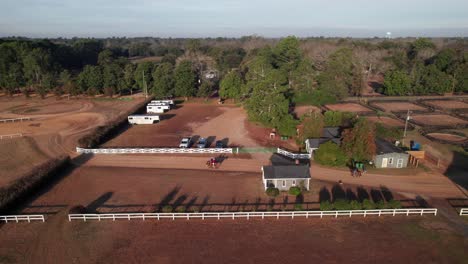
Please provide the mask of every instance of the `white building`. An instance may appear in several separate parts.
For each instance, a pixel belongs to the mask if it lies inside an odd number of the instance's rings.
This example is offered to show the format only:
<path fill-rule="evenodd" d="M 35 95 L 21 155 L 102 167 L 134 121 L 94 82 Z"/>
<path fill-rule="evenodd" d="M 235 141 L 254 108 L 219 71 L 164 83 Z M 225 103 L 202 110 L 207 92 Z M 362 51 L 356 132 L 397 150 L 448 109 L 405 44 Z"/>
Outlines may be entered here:
<path fill-rule="evenodd" d="M 128 116 L 128 122 L 131 124 L 152 124 L 157 123 L 160 119 L 158 115 L 132 115 Z"/>
<path fill-rule="evenodd" d="M 165 110 L 170 110 L 170 105 L 166 103 L 150 103 L 146 106 L 160 106 Z"/>

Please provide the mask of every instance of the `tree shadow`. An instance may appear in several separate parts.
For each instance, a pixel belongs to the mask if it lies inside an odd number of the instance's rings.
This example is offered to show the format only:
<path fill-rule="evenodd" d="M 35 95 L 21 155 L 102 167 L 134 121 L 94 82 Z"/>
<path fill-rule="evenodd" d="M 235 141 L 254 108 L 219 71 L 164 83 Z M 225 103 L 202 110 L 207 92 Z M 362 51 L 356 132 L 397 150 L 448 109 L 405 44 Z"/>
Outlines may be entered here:
<path fill-rule="evenodd" d="M 222 143 L 224 147 L 228 147 L 229 142 L 229 138 L 224 138 L 220 140 Z"/>
<path fill-rule="evenodd" d="M 167 120 L 168 120 L 176 116 L 175 114 L 165 114 L 158 116 L 160 117 L 160 121 Z"/>
<path fill-rule="evenodd" d="M 335 184 L 332 188 L 332 193 L 333 201 L 336 201 L 338 199 L 346 199 L 346 193 L 344 189 L 343 189 L 341 185 L 337 184 Z"/>
<path fill-rule="evenodd" d="M 346 199 L 349 200 L 358 200 L 357 197 L 357 195 L 351 190 L 353 189 L 347 188 L 346 191 Z"/>
<path fill-rule="evenodd" d="M 322 187 L 319 192 L 319 202 L 322 202 L 326 201 L 331 202 L 331 195 L 329 191 L 326 187 Z"/>
<path fill-rule="evenodd" d="M 215 136 L 208 136 L 206 140 L 206 147 L 208 148 L 212 145 L 216 138 Z"/>
<path fill-rule="evenodd" d="M 97 198 L 97 199 L 93 201 L 85 207 L 87 212 L 93 213 L 98 211 L 96 210 L 103 205 L 112 197 L 113 193 L 114 192 L 107 192 L 105 193 Z"/>
<path fill-rule="evenodd" d="M 468 169 L 468 156 L 464 154 L 457 151 L 454 151 L 452 161 L 445 171 L 444 170 L 444 175 L 445 175 L 456 184 L 459 186 L 463 187 L 464 189 L 468 189 L 468 177 L 466 177 L 466 172 Z"/>
<path fill-rule="evenodd" d="M 204 211 L 203 210 L 207 205 L 210 198 L 210 196 L 208 195 L 206 195 L 203 200 L 201 204 L 200 205 L 200 211 Z"/>
<path fill-rule="evenodd" d="M 371 197 L 374 202 L 378 202 L 384 200 L 384 199 L 381 192 L 380 191 L 380 190 L 375 189 L 371 189 L 370 194 Z"/>
<path fill-rule="evenodd" d="M 181 188 L 181 186 L 177 185 L 168 193 L 164 196 L 158 205 L 157 211 L 161 211 L 164 206 L 169 205 L 169 204 L 176 196 L 180 190 Z"/>
<path fill-rule="evenodd" d="M 361 186 L 357 188 L 357 196 L 359 201 L 361 202 L 365 200 L 365 199 L 369 199 L 370 198 L 369 194 L 366 189 Z"/>
<path fill-rule="evenodd" d="M 382 194 L 386 202 L 393 200 L 394 198 L 392 193 L 387 187 L 383 186 L 381 186 L 380 189 Z"/>
<path fill-rule="evenodd" d="M 173 208 L 177 208 L 178 206 L 182 205 L 184 201 L 188 198 L 186 194 L 184 194 L 180 196 L 172 203 Z"/>

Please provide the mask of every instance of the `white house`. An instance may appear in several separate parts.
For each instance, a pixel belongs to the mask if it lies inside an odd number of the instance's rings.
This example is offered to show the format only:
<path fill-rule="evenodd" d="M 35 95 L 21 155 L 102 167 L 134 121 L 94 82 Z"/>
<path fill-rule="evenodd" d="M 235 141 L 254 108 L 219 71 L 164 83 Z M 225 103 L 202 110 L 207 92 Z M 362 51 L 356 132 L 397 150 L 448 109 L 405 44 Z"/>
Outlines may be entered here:
<path fill-rule="evenodd" d="M 150 105 L 151 104 L 147 105 L 147 112 L 148 114 L 153 113 L 164 113 L 167 108 L 166 106 L 160 106 Z"/>
<path fill-rule="evenodd" d="M 128 116 L 128 122 L 131 124 L 152 124 L 156 123 L 160 120 L 158 115 L 132 115 Z"/>

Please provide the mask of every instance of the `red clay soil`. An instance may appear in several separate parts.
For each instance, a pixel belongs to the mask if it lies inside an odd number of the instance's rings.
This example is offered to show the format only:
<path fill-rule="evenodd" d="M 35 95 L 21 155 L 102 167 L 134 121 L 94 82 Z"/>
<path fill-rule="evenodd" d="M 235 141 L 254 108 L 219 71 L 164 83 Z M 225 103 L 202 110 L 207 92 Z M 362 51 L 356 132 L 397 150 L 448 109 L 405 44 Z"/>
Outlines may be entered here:
<path fill-rule="evenodd" d="M 430 100 L 428 101 L 424 101 L 424 103 L 438 108 L 447 109 L 468 109 L 468 104 L 462 101 L 454 100 Z"/>
<path fill-rule="evenodd" d="M 65 212 L 51 217 L 46 223 L 18 224 L 7 224 L 0 229 L 0 255 L 5 263 L 159 263 L 328 263 L 464 263 L 468 257 L 462 237 L 443 217 L 389 217 L 302 219 L 257 219 L 189 220 L 161 220 L 133 221 L 67 222 Z"/>
<path fill-rule="evenodd" d="M 373 110 L 359 104 L 355 103 L 341 103 L 337 104 L 329 104 L 325 105 L 325 108 L 332 111 L 350 112 L 355 113 L 368 113 L 373 112 Z"/>
<path fill-rule="evenodd" d="M 373 102 L 372 104 L 377 107 L 384 110 L 386 112 L 401 112 L 409 110 L 416 111 L 428 111 L 428 109 L 418 105 L 408 102 Z"/>
<path fill-rule="evenodd" d="M 411 116 L 411 120 L 412 120 L 420 125 L 425 126 L 423 125 L 430 126 L 448 126 L 463 125 L 467 125 L 468 121 L 463 120 L 449 115 L 441 114 L 433 114 L 429 115 L 413 115 Z"/>
<path fill-rule="evenodd" d="M 405 123 L 402 121 L 394 118 L 383 116 L 366 116 L 366 119 L 372 122 L 381 124 L 382 125 L 388 127 L 399 127 L 397 128 L 404 127 Z"/>
<path fill-rule="evenodd" d="M 459 143 L 467 141 L 468 139 L 467 137 L 457 135 L 446 133 L 430 133 L 426 135 L 429 136 L 433 138 L 438 139 L 445 141 L 454 142 Z"/>
<path fill-rule="evenodd" d="M 271 128 L 267 128 L 260 125 L 255 124 L 246 120 L 245 123 L 245 127 L 248 132 L 249 136 L 258 144 L 262 146 L 269 147 L 279 147 L 294 151 L 299 149 L 293 139 L 282 140 L 278 132 L 276 132 L 276 136 L 274 138 L 270 138 L 270 134 L 273 130 Z"/>

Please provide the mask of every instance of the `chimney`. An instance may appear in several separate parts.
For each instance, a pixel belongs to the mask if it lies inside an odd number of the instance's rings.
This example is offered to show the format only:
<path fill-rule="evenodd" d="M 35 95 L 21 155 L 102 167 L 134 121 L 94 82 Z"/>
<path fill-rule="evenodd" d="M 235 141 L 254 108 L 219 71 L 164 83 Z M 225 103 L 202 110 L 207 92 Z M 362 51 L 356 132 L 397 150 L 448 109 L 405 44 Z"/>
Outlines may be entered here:
<path fill-rule="evenodd" d="M 300 163 L 299 159 L 295 159 L 295 164 L 297 165 L 301 164 Z"/>

